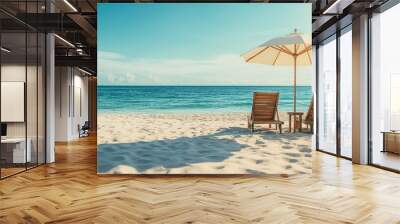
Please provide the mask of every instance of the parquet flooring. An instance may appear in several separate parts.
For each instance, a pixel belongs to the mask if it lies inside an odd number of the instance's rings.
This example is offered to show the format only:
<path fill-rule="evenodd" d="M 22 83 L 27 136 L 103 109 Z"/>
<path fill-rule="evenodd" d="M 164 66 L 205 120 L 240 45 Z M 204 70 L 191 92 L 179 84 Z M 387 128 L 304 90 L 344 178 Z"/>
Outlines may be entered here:
<path fill-rule="evenodd" d="M 152 223 L 210 223 L 214 224 L 225 223 L 369 223 L 373 224 L 384 223 L 400 223 L 400 175 L 368 166 L 351 165 L 351 162 L 318 152 L 314 153 L 313 175 L 307 175 L 288 177 L 271 176 L 263 177 L 241 176 L 186 176 L 159 176 L 155 177 L 137 176 L 97 176 L 96 171 L 96 137 L 90 137 L 67 144 L 57 144 L 56 163 L 40 167 L 7 179 L 0 181 L 0 223 Z"/>

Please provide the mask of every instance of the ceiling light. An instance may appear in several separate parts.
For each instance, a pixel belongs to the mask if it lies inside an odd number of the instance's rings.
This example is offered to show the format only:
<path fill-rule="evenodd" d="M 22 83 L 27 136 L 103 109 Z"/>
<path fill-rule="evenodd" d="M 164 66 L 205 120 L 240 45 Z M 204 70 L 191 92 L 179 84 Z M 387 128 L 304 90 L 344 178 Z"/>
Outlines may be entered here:
<path fill-rule="evenodd" d="M 329 14 L 342 14 L 344 9 L 346 8 L 354 2 L 356 0 L 337 0 L 327 8 L 322 14 L 326 15 Z"/>
<path fill-rule="evenodd" d="M 79 48 L 77 48 L 76 51 L 78 55 L 83 55 L 83 49 Z"/>
<path fill-rule="evenodd" d="M 325 10 L 324 10 L 323 14 L 332 14 L 331 10 L 332 11 L 334 8 L 337 12 L 336 6 L 337 8 L 337 6 L 340 1 L 341 0 L 337 0 L 332 4 Z M 338 12 L 337 14 L 339 14 Z"/>
<path fill-rule="evenodd" d="M 75 48 L 75 45 L 74 45 L 70 42 L 60 36 L 56 34 L 53 35 L 68 45 L 73 48 Z"/>
<path fill-rule="evenodd" d="M 78 67 L 78 71 L 79 70 L 84 73 L 90 76 L 93 75 L 91 73 L 85 70 Z"/>
<path fill-rule="evenodd" d="M 64 0 L 64 3 L 68 5 L 74 12 L 78 12 L 78 11 L 68 0 Z"/>
<path fill-rule="evenodd" d="M 3 51 L 7 53 L 10 53 L 12 51 L 4 47 L 1 47 L 1 49 L 0 47 L 1 51 Z"/>

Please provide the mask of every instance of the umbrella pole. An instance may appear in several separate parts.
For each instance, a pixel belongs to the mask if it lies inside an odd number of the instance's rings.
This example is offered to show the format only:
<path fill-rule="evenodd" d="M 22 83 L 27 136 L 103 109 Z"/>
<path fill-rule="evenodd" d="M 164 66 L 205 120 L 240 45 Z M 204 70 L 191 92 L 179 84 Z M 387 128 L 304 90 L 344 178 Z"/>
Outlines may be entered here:
<path fill-rule="evenodd" d="M 296 112 L 296 90 L 297 82 L 297 78 L 296 69 L 297 71 L 296 64 L 297 64 L 296 60 L 297 60 L 296 56 L 294 56 L 294 81 L 293 88 L 294 102 L 293 109 L 294 107 L 294 112 Z"/>

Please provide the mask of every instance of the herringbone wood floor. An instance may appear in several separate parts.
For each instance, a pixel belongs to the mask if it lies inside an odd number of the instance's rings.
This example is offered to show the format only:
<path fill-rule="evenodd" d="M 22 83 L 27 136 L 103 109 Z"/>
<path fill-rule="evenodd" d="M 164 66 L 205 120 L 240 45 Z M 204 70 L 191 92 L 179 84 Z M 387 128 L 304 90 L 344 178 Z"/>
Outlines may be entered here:
<path fill-rule="evenodd" d="M 289 177 L 261 177 L 241 176 L 231 177 L 211 176 L 171 177 L 100 176 L 96 175 L 96 139 L 92 137 L 75 142 L 57 145 L 57 163 L 40 167 L 10 178 L 0 181 L 0 223 L 169 223 L 173 224 L 180 223 L 327 223 L 400 223 L 400 175 L 371 167 L 353 165 L 348 161 L 320 153 L 315 153 L 314 171 L 312 175 Z"/>

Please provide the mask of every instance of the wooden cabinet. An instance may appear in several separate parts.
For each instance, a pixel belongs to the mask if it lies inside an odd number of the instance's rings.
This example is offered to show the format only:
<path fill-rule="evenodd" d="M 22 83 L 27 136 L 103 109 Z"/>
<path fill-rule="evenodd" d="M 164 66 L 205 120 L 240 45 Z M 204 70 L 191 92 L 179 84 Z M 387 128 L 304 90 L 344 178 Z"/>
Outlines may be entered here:
<path fill-rule="evenodd" d="M 382 132 L 383 134 L 383 152 L 390 152 L 398 154 L 400 154 L 400 132 Z"/>

